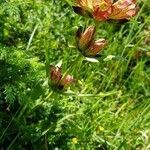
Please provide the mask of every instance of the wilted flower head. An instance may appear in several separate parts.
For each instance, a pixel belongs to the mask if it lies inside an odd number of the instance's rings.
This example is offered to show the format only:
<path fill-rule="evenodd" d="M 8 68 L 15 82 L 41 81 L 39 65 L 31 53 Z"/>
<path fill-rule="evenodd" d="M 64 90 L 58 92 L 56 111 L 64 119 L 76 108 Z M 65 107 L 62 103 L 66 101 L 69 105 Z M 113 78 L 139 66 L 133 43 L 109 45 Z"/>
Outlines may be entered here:
<path fill-rule="evenodd" d="M 94 56 L 98 54 L 103 48 L 106 44 L 106 40 L 104 39 L 100 39 L 98 40 L 93 42 L 88 49 L 87 48 L 86 54 L 90 56 Z"/>
<path fill-rule="evenodd" d="M 76 33 L 76 37 L 78 45 L 78 47 L 80 50 L 84 50 L 87 49 L 93 40 L 95 32 L 95 27 L 91 25 L 92 26 L 89 26 L 83 33 L 82 31 L 82 27 L 79 27 Z"/>
<path fill-rule="evenodd" d="M 58 87 L 59 89 L 63 89 L 64 87 L 69 85 L 74 82 L 74 80 L 73 76 L 69 75 L 67 75 L 63 76 L 62 73 L 61 68 L 59 67 L 51 66 L 50 71 L 50 78 L 53 84 L 54 85 Z"/>
<path fill-rule="evenodd" d="M 129 19 L 134 16 L 136 15 L 137 11 L 136 0 L 118 0 L 118 1 L 113 3 L 113 0 L 75 0 L 75 6 L 73 6 L 74 11 L 78 14 L 85 16 L 89 16 L 93 18 L 98 21 L 102 21 L 112 19 L 118 19 L 116 20 L 125 19 Z"/>
<path fill-rule="evenodd" d="M 91 25 L 92 26 L 90 26 L 84 31 L 83 32 L 80 26 L 78 30 L 77 29 L 76 37 L 77 45 L 80 52 L 85 56 L 89 57 L 93 57 L 97 55 L 102 49 L 106 44 L 106 40 L 104 39 L 100 39 L 96 41 L 94 41 L 95 31 L 95 27 Z"/>

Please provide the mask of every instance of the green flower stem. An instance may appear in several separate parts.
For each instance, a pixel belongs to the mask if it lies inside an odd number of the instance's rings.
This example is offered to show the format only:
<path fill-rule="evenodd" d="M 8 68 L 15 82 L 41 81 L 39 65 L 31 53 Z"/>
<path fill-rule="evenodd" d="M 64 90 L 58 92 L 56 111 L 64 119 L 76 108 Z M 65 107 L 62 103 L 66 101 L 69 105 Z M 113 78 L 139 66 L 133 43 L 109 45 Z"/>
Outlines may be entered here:
<path fill-rule="evenodd" d="M 97 31 L 100 26 L 100 22 L 95 20 L 94 23 L 95 23 L 96 33 Z"/>
<path fill-rule="evenodd" d="M 50 66 L 49 57 L 49 51 L 50 50 L 46 49 L 45 54 L 45 65 L 46 73 L 46 77 L 49 77 L 49 64 Z"/>
<path fill-rule="evenodd" d="M 72 69 L 74 71 L 80 62 L 80 66 L 83 60 L 83 56 L 80 54 L 73 62 L 66 71 L 63 75 L 63 78 L 67 73 L 68 75 L 68 71 L 69 73 Z"/>

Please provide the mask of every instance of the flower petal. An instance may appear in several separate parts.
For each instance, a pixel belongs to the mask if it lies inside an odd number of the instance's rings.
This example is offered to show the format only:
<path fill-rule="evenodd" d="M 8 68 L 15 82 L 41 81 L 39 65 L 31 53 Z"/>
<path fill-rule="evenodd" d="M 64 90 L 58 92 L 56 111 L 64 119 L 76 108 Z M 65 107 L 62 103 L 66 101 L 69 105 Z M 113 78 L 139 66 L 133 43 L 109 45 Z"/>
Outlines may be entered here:
<path fill-rule="evenodd" d="M 91 45 L 87 51 L 86 52 L 86 56 L 94 56 L 100 52 L 106 44 L 107 43 L 105 39 L 100 39 L 96 41 L 92 44 Z"/>
<path fill-rule="evenodd" d="M 112 12 L 110 16 L 110 19 L 128 19 L 136 15 L 137 11 L 137 8 L 135 4 L 135 0 L 119 0 L 113 4 L 112 8 Z"/>
<path fill-rule="evenodd" d="M 50 71 L 50 77 L 53 83 L 57 84 L 61 79 L 62 77 L 61 68 L 53 66 L 51 66 Z"/>
<path fill-rule="evenodd" d="M 109 17 L 112 11 L 112 6 L 111 8 L 112 4 L 111 1 L 107 0 L 101 0 L 99 4 L 95 5 L 94 6 L 93 12 L 93 16 L 96 20 L 101 21 L 107 20 Z"/>
<path fill-rule="evenodd" d="M 97 59 L 93 58 L 86 57 L 85 59 L 90 62 L 97 63 L 99 62 Z"/>
<path fill-rule="evenodd" d="M 81 51 L 85 50 L 91 43 L 93 40 L 95 32 L 95 27 L 94 26 L 90 26 L 81 34 L 81 38 L 79 40 L 78 46 Z"/>
<path fill-rule="evenodd" d="M 76 0 L 75 3 L 75 5 L 79 6 L 79 7 L 92 9 L 93 7 L 93 1 L 91 0 Z"/>
<path fill-rule="evenodd" d="M 60 85 L 65 86 L 72 84 L 74 81 L 74 80 L 73 76 L 69 75 L 65 75 L 67 76 L 63 77 L 60 83 Z"/>

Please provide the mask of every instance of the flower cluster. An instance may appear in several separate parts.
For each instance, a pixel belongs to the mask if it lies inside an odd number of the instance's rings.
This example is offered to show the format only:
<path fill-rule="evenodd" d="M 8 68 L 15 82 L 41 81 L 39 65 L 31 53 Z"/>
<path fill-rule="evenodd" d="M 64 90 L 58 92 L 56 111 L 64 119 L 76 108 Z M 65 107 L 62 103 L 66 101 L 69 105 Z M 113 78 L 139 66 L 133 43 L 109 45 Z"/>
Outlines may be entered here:
<path fill-rule="evenodd" d="M 75 4 L 74 4 L 73 8 L 76 13 L 81 15 L 84 16 L 88 16 L 100 22 L 100 21 L 104 21 L 113 19 L 118 20 L 127 20 L 136 15 L 137 11 L 136 0 L 119 0 L 115 2 L 112 1 L 114 0 L 75 0 Z M 96 27 L 92 25 L 89 25 L 84 31 L 80 26 L 78 29 L 76 33 L 76 41 L 78 50 L 80 51 L 83 56 L 88 57 L 94 57 L 98 55 L 102 50 L 107 43 L 106 39 L 100 38 L 102 39 L 95 40 Z M 59 88 L 60 89 L 62 89 L 67 86 L 74 82 L 74 80 L 73 76 L 69 75 L 62 75 L 61 68 L 59 67 L 51 66 L 50 71 L 50 78 L 52 82 L 52 84 Z"/>
<path fill-rule="evenodd" d="M 78 14 L 79 14 L 83 16 L 88 16 L 93 18 L 98 21 L 103 21 L 113 19 L 119 20 L 124 19 L 129 19 L 134 16 L 135 16 L 137 12 L 137 8 L 136 3 L 135 5 L 136 0 L 118 0 L 118 1 L 113 3 L 113 0 L 75 0 L 75 5 L 73 7 L 74 11 Z"/>

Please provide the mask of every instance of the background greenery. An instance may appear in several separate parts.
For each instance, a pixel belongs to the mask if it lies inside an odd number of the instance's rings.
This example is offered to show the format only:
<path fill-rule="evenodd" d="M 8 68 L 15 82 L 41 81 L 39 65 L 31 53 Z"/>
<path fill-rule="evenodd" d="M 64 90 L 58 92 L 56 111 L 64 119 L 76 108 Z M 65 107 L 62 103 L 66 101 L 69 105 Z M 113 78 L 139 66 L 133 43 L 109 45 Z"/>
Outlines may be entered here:
<path fill-rule="evenodd" d="M 77 82 L 69 88 L 59 91 L 49 89 L 45 69 L 45 64 L 56 64 L 62 60 L 62 68 L 64 73 L 68 69 L 79 55 L 75 45 L 75 32 L 79 26 L 87 27 L 90 24 L 94 24 L 93 20 L 81 17 L 75 14 L 71 6 L 71 1 L 45 0 L 1 0 L 0 3 L 0 148 L 4 150 L 7 149 L 17 150 L 33 149 L 38 150 L 57 149 L 78 149 L 93 150 L 97 149 L 140 150 L 146 150 L 150 149 L 150 55 L 150 10 L 150 0 L 138 0 L 139 12 L 137 16 L 129 22 L 110 22 L 100 23 L 98 31 L 97 38 L 105 37 L 109 41 L 107 46 L 103 51 L 99 59 L 99 63 L 93 63 L 85 61 L 77 61 L 75 66 L 69 69 L 69 73 L 73 75 Z M 48 55 L 44 55 L 46 50 Z M 115 56 L 111 59 L 111 55 Z M 49 61 L 45 62 L 46 58 Z"/>

